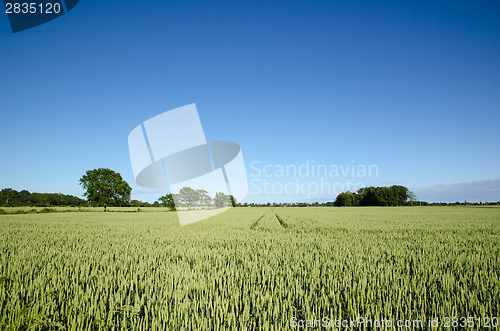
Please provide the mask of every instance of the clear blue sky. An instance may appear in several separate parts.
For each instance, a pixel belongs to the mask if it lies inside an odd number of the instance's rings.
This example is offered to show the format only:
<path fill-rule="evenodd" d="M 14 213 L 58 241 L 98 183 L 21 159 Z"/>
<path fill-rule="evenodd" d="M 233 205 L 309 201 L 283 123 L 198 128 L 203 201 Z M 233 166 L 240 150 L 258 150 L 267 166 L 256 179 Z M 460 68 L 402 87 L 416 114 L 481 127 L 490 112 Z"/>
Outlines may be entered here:
<path fill-rule="evenodd" d="M 128 153 L 127 138 L 130 131 L 141 122 L 167 110 L 195 102 L 208 140 L 231 140 L 241 145 L 252 185 L 247 201 L 333 201 L 335 194 L 267 196 L 255 193 L 265 178 L 249 165 L 300 165 L 309 162 L 327 165 L 377 165 L 377 176 L 350 179 L 368 185 L 402 184 L 415 191 L 420 199 L 429 201 L 500 200 L 500 3 L 496 1 L 322 1 L 82 1 L 68 14 L 46 24 L 15 34 L 11 32 L 6 13 L 0 15 L 0 109 L 2 128 L 0 132 L 0 188 L 27 189 L 32 192 L 59 192 L 81 196 L 83 192 L 77 181 L 87 170 L 105 166 L 119 172 L 133 187 L 133 198 L 153 202 L 162 192 L 149 192 L 135 185 Z M 282 185 L 296 180 L 294 176 L 283 177 L 271 176 L 268 181 Z M 318 183 L 321 177 L 300 178 L 303 183 Z M 345 182 L 349 177 L 323 179 L 332 182 Z"/>

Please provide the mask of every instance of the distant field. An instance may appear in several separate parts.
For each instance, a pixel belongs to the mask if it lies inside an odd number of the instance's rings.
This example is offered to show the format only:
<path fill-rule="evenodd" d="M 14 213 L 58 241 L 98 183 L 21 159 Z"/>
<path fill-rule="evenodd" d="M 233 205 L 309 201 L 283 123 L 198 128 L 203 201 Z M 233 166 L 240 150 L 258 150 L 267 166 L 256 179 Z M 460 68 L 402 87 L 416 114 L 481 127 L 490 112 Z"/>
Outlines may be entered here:
<path fill-rule="evenodd" d="M 246 329 L 279 330 L 299 326 L 300 320 L 320 320 L 335 328 L 334 320 L 365 318 L 375 320 L 428 322 L 437 318 L 440 326 L 454 323 L 453 317 L 468 318 L 470 329 L 485 329 L 485 324 L 498 325 L 500 306 L 500 207 L 452 207 L 274 208 L 235 208 L 205 221 L 180 227 L 175 213 L 158 208 L 124 209 L 109 208 L 115 212 L 61 213 L 0 215 L 0 330 L 75 330 L 86 329 L 179 330 Z M 410 329 L 420 329 L 416 323 Z M 360 326 L 344 329 L 364 329 Z"/>

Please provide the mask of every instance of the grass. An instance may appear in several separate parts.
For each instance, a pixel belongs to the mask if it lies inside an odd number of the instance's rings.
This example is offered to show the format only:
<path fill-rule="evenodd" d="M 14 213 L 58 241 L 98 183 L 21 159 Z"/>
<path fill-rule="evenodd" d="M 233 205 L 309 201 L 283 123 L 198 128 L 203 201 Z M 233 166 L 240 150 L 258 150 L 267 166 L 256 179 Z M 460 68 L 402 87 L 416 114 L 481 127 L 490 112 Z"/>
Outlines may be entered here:
<path fill-rule="evenodd" d="M 485 318 L 498 316 L 500 309 L 500 208 L 460 207 L 317 208 L 235 208 L 202 222 L 180 227 L 175 213 L 140 208 L 145 212 L 36 213 L 0 216 L 0 329 L 26 329 L 45 330 L 96 329 L 173 330 L 252 329 L 277 330 L 290 327 L 291 318 L 312 320 L 324 318 L 345 319 L 361 316 L 374 319 L 420 319 L 426 321 L 437 317 L 441 326 L 446 316 Z M 481 329 L 477 323 L 472 329 Z"/>

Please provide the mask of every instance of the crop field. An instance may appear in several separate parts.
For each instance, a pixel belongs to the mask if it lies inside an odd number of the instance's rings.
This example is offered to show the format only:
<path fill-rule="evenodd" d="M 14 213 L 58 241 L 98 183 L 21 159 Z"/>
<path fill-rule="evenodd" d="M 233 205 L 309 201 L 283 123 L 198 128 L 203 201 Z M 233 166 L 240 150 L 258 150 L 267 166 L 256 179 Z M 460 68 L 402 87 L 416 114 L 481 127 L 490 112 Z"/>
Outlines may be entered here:
<path fill-rule="evenodd" d="M 0 215 L 0 330 L 258 330 L 279 330 L 305 326 L 298 321 L 328 321 L 330 329 L 339 329 L 333 320 L 366 319 L 392 321 L 422 321 L 423 325 L 413 324 L 406 329 L 429 329 L 428 323 L 436 319 L 440 329 L 457 321 L 452 318 L 470 318 L 467 329 L 478 330 L 497 325 L 500 306 L 500 207 L 452 207 L 268 208 L 236 208 L 201 222 L 180 227 L 175 213 L 113 209 L 109 212 L 70 212 Z M 375 329 L 365 323 L 340 329 Z M 392 329 L 387 324 L 379 329 Z"/>

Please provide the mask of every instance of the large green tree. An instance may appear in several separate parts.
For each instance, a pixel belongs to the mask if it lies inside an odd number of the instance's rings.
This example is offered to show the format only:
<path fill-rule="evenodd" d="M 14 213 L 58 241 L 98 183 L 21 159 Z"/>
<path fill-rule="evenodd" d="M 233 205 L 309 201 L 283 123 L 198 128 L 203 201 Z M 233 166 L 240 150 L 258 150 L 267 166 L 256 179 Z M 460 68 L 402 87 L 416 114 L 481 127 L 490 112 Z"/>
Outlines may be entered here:
<path fill-rule="evenodd" d="M 128 183 L 124 180 L 120 174 L 110 169 L 104 168 L 97 168 L 99 169 L 89 170 L 80 178 L 79 182 L 82 186 L 84 190 L 84 195 L 92 206 L 101 206 L 105 204 L 111 206 L 125 206 L 129 204 L 132 190 Z"/>
<path fill-rule="evenodd" d="M 229 200 L 232 207 L 236 207 L 236 203 L 237 203 L 236 199 L 233 195 L 229 195 Z"/>
<path fill-rule="evenodd" d="M 0 205 L 5 206 L 16 206 L 19 199 L 19 192 L 16 191 L 11 188 L 6 188 L 1 190 L 0 193 Z"/>

